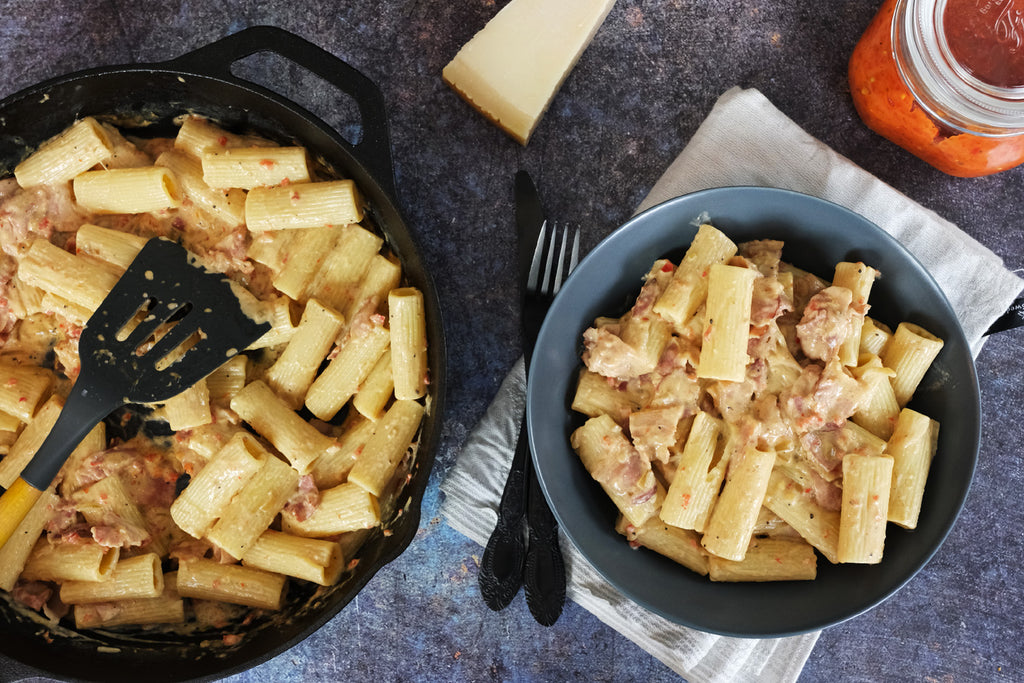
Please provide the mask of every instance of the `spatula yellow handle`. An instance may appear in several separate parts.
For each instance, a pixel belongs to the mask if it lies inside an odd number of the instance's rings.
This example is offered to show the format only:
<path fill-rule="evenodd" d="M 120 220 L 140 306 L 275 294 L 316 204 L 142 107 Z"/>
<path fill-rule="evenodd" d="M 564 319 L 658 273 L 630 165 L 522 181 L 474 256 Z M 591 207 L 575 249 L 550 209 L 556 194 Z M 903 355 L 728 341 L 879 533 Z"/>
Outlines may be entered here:
<path fill-rule="evenodd" d="M 0 547 L 3 547 L 16 530 L 40 496 L 42 492 L 35 488 L 19 477 L 6 491 L 0 498 Z"/>

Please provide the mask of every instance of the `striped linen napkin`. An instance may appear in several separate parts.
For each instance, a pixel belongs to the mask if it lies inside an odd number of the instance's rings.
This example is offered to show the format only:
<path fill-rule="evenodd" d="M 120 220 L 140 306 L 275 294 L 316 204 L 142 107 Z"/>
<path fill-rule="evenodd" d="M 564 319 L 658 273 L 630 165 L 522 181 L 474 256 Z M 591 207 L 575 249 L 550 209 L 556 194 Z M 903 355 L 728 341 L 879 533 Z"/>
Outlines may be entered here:
<path fill-rule="evenodd" d="M 638 208 L 638 212 L 679 195 L 713 187 L 743 185 L 770 186 L 806 193 L 840 204 L 868 218 L 896 237 L 923 263 L 944 290 L 958 316 L 975 356 L 980 349 L 987 329 L 1009 307 L 1024 285 L 1024 281 L 1009 271 L 995 254 L 947 221 L 904 196 L 804 132 L 756 90 L 734 88 L 723 94 L 682 153 L 678 156 Z M 562 542 L 568 573 L 567 596 L 693 683 L 723 683 L 736 680 L 786 683 L 796 681 L 817 639 L 818 632 L 777 639 L 741 639 L 708 634 L 671 623 L 628 600 L 602 579 L 563 535 Z M 493 403 L 471 434 L 442 485 L 442 513 L 452 527 L 483 546 L 496 522 L 496 510 L 514 449 L 525 402 L 525 378 L 521 359 L 503 382 Z"/>

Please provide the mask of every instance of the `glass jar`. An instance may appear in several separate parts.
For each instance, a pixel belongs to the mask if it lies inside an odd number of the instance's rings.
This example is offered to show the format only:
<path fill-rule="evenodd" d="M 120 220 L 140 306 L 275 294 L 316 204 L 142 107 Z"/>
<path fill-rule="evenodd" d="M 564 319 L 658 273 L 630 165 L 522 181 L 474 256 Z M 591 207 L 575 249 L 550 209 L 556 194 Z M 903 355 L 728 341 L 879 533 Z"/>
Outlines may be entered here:
<path fill-rule="evenodd" d="M 1006 170 L 1024 162 L 1024 13 L 1017 0 L 885 0 L 854 50 L 849 63 L 849 80 L 853 101 L 860 116 L 870 128 L 944 172 L 961 177 L 983 176 Z"/>

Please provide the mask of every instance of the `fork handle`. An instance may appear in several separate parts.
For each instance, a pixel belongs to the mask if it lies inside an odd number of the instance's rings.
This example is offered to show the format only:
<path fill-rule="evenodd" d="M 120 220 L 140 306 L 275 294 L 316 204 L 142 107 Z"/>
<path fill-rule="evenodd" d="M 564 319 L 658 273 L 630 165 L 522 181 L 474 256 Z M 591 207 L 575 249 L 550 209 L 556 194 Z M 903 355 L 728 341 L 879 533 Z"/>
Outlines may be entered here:
<path fill-rule="evenodd" d="M 566 592 L 566 582 L 564 562 L 559 544 L 558 525 L 547 503 L 531 462 L 526 465 L 528 481 L 528 519 L 529 537 L 524 581 L 527 604 L 536 621 L 544 626 L 551 626 L 558 620 L 563 608 Z"/>
<path fill-rule="evenodd" d="M 529 459 L 529 446 L 524 416 L 516 449 L 498 508 L 498 520 L 484 550 L 478 580 L 483 600 L 488 607 L 495 611 L 503 609 L 510 603 L 522 585 L 526 552 L 524 521 L 526 513 L 527 485 L 527 466 Z"/>

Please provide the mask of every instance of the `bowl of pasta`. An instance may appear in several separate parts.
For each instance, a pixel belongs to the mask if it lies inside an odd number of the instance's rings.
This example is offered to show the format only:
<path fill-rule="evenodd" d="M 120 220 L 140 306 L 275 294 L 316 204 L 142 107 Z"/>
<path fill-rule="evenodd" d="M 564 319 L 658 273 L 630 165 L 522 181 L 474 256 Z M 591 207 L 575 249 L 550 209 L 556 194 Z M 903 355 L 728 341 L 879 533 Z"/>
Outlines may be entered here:
<path fill-rule="evenodd" d="M 963 506 L 975 467 L 980 433 L 979 395 L 972 356 L 955 314 L 937 284 L 918 261 L 890 235 L 859 215 L 818 198 L 772 188 L 734 187 L 707 190 L 670 200 L 631 219 L 590 252 L 562 287 L 540 332 L 530 373 L 527 412 L 532 449 L 541 485 L 564 532 L 592 566 L 627 597 L 674 623 L 732 636 L 775 637 L 821 629 L 862 613 L 888 598 L 914 576 L 938 550 Z"/>
<path fill-rule="evenodd" d="M 0 650 L 19 673 L 83 680 L 180 680 L 218 677 L 243 670 L 289 648 L 326 623 L 413 540 L 439 432 L 444 395 L 444 342 L 436 293 L 410 233 L 393 202 L 394 181 L 382 98 L 372 83 L 348 65 L 300 38 L 277 29 L 256 26 L 163 64 L 111 67 L 55 78 L 0 101 L 0 385 L 0 486 L 10 487 L 50 429 L 79 370 L 77 337 L 112 285 L 150 238 L 163 237 L 182 244 L 200 265 L 229 279 L 248 315 L 269 323 L 269 332 L 196 385 L 164 403 L 131 406 L 112 415 L 89 433 L 0 552 L 0 619 L 6 634 Z M 232 75 L 230 65 L 257 51 L 271 51 L 323 77 L 359 104 L 364 135 L 354 146 L 314 115 L 280 95 Z"/>

